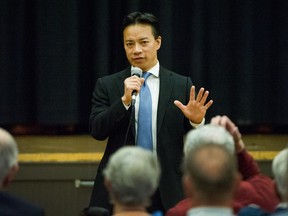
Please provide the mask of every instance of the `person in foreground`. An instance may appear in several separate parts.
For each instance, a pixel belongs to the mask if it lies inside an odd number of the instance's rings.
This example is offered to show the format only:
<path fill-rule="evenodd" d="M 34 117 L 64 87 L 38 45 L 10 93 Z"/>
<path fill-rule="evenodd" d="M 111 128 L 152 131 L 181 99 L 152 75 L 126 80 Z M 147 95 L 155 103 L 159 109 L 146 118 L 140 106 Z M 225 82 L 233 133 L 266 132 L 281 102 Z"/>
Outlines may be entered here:
<path fill-rule="evenodd" d="M 18 155 L 18 148 L 16 142 L 10 133 L 4 129 L 0 128 L 0 189 L 1 187 L 0 194 L 0 216 L 44 216 L 44 209 L 33 204 L 4 192 L 4 189 L 8 187 L 11 183 L 15 176 L 18 171 L 19 167 L 17 159 Z"/>
<path fill-rule="evenodd" d="M 110 201 L 113 205 L 113 216 L 146 216 L 150 215 L 145 208 L 150 205 L 150 200 L 158 185 L 160 177 L 160 165 L 155 156 L 151 151 L 135 146 L 127 146 L 121 148 L 113 154 L 110 158 L 106 168 L 103 171 L 105 181 L 105 185 L 109 193 Z"/>
<path fill-rule="evenodd" d="M 250 205 L 241 209 L 239 213 L 239 216 L 247 216 L 245 215 L 254 216 L 287 216 L 288 214 L 288 148 L 285 148 L 276 155 L 272 162 L 272 170 L 276 183 L 276 189 L 280 197 L 281 201 L 277 207 L 273 212 L 268 212 L 261 208 L 257 205 Z"/>
<path fill-rule="evenodd" d="M 98 167 L 89 206 L 97 206 L 111 209 L 107 192 L 103 184 L 102 172 L 110 157 L 116 150 L 125 145 L 134 145 L 149 149 L 156 155 L 160 162 L 162 171 L 159 186 L 153 196 L 149 212 L 156 210 L 166 211 L 184 197 L 181 185 L 181 163 L 183 155 L 183 136 L 194 127 L 204 124 L 206 111 L 212 105 L 213 100 L 206 102 L 209 92 L 201 88 L 197 94 L 190 77 L 182 76 L 163 67 L 158 60 L 157 53 L 161 46 L 162 39 L 157 18 L 149 13 L 134 12 L 129 14 L 124 18 L 122 30 L 124 47 L 130 66 L 120 72 L 100 78 L 96 82 L 92 98 L 92 105 L 89 123 L 91 134 L 96 140 L 104 140 L 108 138 L 107 145 L 102 159 Z M 144 91 L 147 97 L 142 97 Z M 146 130 L 142 129 L 147 126 Z M 139 111 L 145 109 L 146 111 Z"/>
<path fill-rule="evenodd" d="M 193 198 L 193 207 L 188 210 L 187 216 L 214 216 L 212 215 L 230 216 L 234 215 L 231 203 L 235 189 L 240 181 L 240 177 L 237 171 L 237 167 L 235 155 L 224 146 L 206 143 L 196 146 L 188 151 L 184 161 L 184 170 L 183 183 L 186 194 Z"/>
<path fill-rule="evenodd" d="M 200 132 L 202 131 L 202 135 L 195 140 L 191 134 L 193 131 L 188 133 L 185 143 L 186 150 L 196 145 L 211 142 L 215 144 L 226 146 L 237 155 L 238 169 L 242 177 L 237 190 L 235 192 L 233 199 L 232 206 L 235 214 L 237 214 L 241 208 L 252 203 L 256 204 L 268 211 L 273 211 L 279 202 L 279 199 L 274 189 L 275 185 L 273 180 L 269 177 L 262 174 L 256 162 L 246 149 L 244 142 L 237 126 L 226 116 L 215 116 L 208 125 L 202 126 Z M 194 206 L 194 201 L 192 197 L 187 197 L 178 203 L 166 213 L 166 216 L 185 216 L 188 209 Z M 234 138 L 232 139 L 225 139 L 227 132 Z M 215 126 L 222 127 L 222 131 L 218 128 L 212 127 Z"/>

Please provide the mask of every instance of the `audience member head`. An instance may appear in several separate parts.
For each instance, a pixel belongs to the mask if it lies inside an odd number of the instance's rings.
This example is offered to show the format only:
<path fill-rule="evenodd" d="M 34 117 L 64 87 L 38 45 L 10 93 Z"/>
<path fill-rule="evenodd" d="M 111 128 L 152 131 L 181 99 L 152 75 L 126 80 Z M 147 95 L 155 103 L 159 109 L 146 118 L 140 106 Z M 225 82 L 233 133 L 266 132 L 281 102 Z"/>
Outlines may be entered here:
<path fill-rule="evenodd" d="M 1 183 L 0 188 L 7 187 L 13 179 L 19 168 L 18 165 L 18 150 L 16 141 L 14 139 L 10 133 L 4 129 L 0 128 L 0 181 Z"/>
<path fill-rule="evenodd" d="M 206 124 L 208 125 L 203 125 L 203 126 L 196 129 L 190 131 L 187 135 L 185 140 L 184 149 L 184 153 L 186 156 L 188 152 L 192 149 L 199 145 L 208 144 L 213 144 L 222 145 L 226 147 L 230 152 L 234 154 L 235 152 L 235 146 L 233 138 L 229 132 L 223 127 L 219 125 L 218 125 Z"/>
<path fill-rule="evenodd" d="M 148 207 L 150 204 L 150 198 L 154 193 L 158 186 L 160 175 L 160 166 L 158 161 L 154 154 L 150 151 L 139 147 L 133 146 L 126 146 L 121 148 L 117 151 L 111 156 L 107 165 L 103 172 L 105 179 L 105 184 L 109 192 L 110 198 L 115 210 L 115 204 L 126 207 Z"/>
<path fill-rule="evenodd" d="M 184 176 L 183 177 L 183 184 L 186 195 L 192 197 L 195 206 L 221 206 L 230 207 L 234 192 L 240 180 L 237 170 L 235 155 L 231 153 L 231 148 L 229 151 L 225 146 L 207 142 L 202 143 L 204 144 L 198 144 L 186 152 L 183 163 Z"/>
<path fill-rule="evenodd" d="M 275 179 L 278 192 L 282 201 L 288 203 L 288 148 L 285 148 L 277 154 L 272 163 L 272 171 Z"/>

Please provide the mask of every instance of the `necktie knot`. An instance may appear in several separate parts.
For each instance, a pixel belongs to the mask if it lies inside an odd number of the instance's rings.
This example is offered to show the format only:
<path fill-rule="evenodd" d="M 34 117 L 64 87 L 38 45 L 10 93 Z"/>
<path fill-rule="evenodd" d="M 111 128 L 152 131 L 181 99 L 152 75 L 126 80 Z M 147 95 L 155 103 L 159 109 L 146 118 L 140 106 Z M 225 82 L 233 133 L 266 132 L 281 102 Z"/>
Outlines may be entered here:
<path fill-rule="evenodd" d="M 144 84 L 145 86 L 147 78 L 152 74 L 148 72 L 143 72 L 142 77 L 145 79 Z"/>

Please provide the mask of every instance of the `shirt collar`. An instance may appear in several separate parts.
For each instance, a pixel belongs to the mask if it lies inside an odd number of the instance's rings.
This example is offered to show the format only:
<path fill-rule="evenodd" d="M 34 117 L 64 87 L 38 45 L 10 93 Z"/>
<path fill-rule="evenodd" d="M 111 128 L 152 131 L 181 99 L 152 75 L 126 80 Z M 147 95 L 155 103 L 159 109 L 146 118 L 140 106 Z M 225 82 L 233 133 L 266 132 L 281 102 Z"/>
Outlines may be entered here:
<path fill-rule="evenodd" d="M 279 208 L 288 209 L 288 203 L 284 202 L 282 202 L 278 204 L 277 208 Z"/>
<path fill-rule="evenodd" d="M 152 74 L 156 77 L 159 77 L 159 73 L 160 65 L 158 60 L 155 66 L 154 66 L 150 69 L 148 70 L 150 71 L 146 71 Z M 133 70 L 134 66 L 131 66 L 131 72 Z"/>
<path fill-rule="evenodd" d="M 207 212 L 207 215 L 210 215 L 212 212 L 212 215 L 234 215 L 232 209 L 227 207 L 213 207 L 203 206 L 201 207 L 195 207 L 188 210 L 188 214 L 187 215 L 193 214 L 194 215 L 205 215 Z"/>

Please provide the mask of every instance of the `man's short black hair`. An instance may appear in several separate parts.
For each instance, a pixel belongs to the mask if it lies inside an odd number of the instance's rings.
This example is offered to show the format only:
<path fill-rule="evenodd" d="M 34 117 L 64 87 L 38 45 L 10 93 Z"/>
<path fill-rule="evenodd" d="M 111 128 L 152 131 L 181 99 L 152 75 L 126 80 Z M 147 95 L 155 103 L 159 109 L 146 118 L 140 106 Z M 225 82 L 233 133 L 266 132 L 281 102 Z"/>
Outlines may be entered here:
<path fill-rule="evenodd" d="M 160 35 L 160 27 L 159 22 L 157 17 L 150 13 L 146 12 L 133 12 L 124 17 L 122 24 L 122 32 L 123 32 L 125 28 L 131 25 L 142 24 L 146 24 L 151 26 L 154 37 L 156 40 Z"/>

